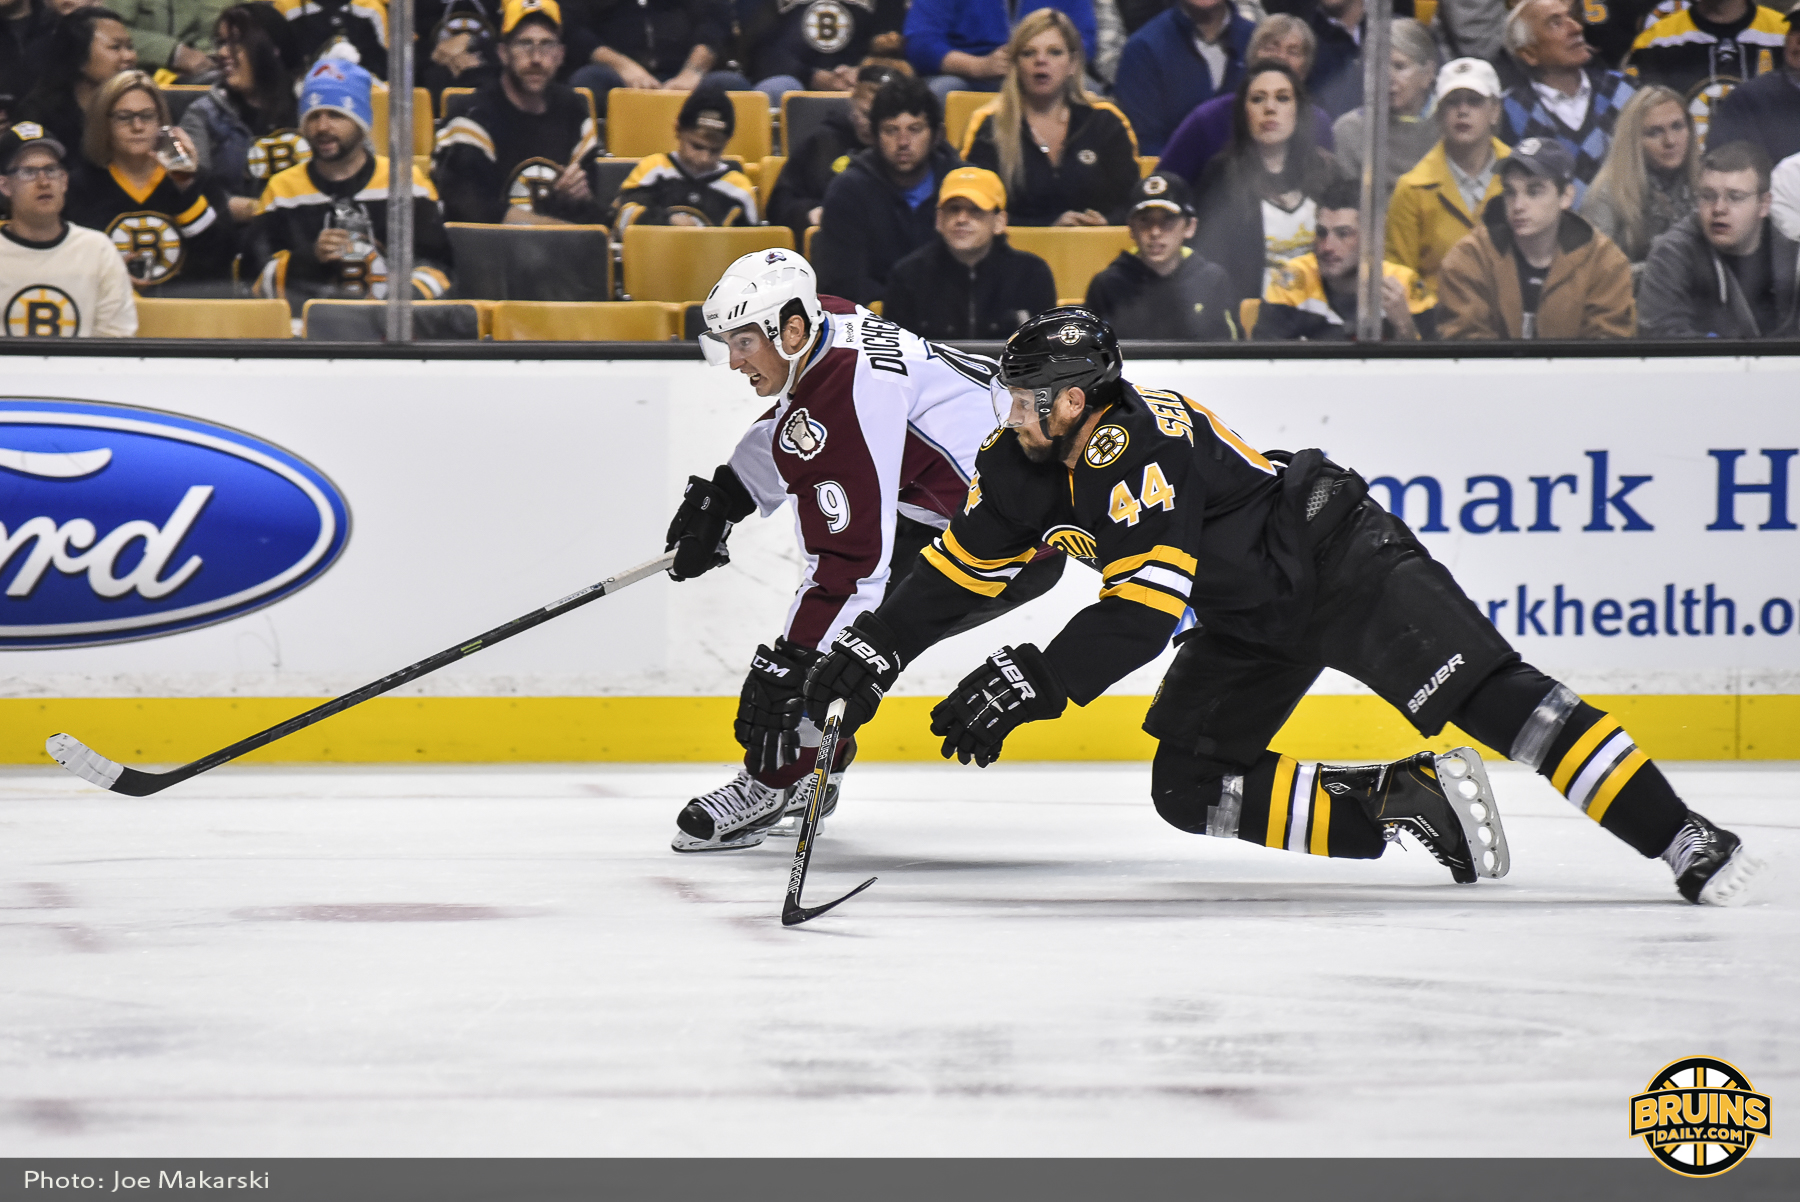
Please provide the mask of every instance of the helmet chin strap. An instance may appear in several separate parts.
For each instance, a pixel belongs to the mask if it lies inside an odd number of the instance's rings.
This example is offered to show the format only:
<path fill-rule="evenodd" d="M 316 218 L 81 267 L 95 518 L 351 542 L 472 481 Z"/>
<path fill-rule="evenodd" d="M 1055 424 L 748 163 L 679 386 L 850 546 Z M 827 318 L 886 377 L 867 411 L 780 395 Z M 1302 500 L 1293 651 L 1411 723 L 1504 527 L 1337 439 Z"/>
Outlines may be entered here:
<path fill-rule="evenodd" d="M 785 352 L 780 337 L 771 340 L 778 355 L 789 364 L 788 376 L 782 390 L 782 395 L 788 395 L 794 387 L 801 364 L 822 333 L 822 323 L 817 323 L 796 354 L 790 355 Z"/>

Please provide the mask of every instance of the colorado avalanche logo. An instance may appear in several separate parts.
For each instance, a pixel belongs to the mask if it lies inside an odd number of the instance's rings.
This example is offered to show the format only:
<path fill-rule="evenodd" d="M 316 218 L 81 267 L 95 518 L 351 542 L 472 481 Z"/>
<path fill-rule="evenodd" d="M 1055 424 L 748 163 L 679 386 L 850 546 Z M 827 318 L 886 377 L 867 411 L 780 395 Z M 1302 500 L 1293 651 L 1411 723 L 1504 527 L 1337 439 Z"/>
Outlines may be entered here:
<path fill-rule="evenodd" d="M 770 250 L 765 257 L 765 262 L 769 264 L 774 264 L 786 261 L 786 254 L 778 250 Z"/>
<path fill-rule="evenodd" d="M 782 422 L 778 440 L 781 449 L 803 460 L 811 460 L 823 450 L 827 437 L 827 430 L 825 426 L 811 417 L 806 408 L 802 407 L 793 410 Z"/>

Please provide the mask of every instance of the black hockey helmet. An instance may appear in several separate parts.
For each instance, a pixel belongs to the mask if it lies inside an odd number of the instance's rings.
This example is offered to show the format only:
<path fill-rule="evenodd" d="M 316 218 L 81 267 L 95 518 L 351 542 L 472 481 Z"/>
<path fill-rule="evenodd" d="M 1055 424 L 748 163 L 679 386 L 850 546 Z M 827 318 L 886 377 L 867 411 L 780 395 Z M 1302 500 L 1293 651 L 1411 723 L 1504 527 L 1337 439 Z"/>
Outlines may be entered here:
<path fill-rule="evenodd" d="M 1082 387 L 1090 405 L 1095 404 L 1095 389 L 1120 379 L 1122 360 L 1115 334 L 1104 320 L 1085 308 L 1070 306 L 1049 309 L 1026 321 L 1007 341 L 1000 362 L 1000 382 L 1007 388 L 1031 389 L 1040 424 L 1046 423 L 1053 397 L 1068 387 Z"/>

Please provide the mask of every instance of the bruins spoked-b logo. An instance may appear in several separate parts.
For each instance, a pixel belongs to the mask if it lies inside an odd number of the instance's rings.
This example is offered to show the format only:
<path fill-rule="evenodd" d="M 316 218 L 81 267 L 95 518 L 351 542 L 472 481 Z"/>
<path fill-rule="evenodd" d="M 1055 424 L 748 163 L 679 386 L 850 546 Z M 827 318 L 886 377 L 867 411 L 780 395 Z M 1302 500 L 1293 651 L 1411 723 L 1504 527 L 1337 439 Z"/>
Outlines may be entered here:
<path fill-rule="evenodd" d="M 1772 1136 L 1770 1098 L 1754 1091 L 1748 1077 L 1726 1061 L 1698 1056 L 1674 1061 L 1657 1072 L 1643 1093 L 1631 1098 L 1631 1137 L 1643 1138 L 1648 1149 L 1670 1170 L 1688 1177 L 1711 1177 L 1731 1170 L 1746 1156 L 1758 1137 Z"/>
<path fill-rule="evenodd" d="M 1121 455 L 1128 445 L 1129 435 L 1123 427 L 1113 424 L 1108 424 L 1095 430 L 1083 453 L 1084 460 L 1090 467 L 1102 468 L 1111 464 Z"/>
<path fill-rule="evenodd" d="M 246 162 L 247 174 L 255 180 L 265 182 L 281 171 L 310 161 L 311 153 L 310 147 L 295 129 L 280 129 L 258 138 L 249 149 Z"/>
<path fill-rule="evenodd" d="M 122 215 L 114 220 L 106 231 L 121 254 L 134 284 L 141 286 L 152 286 L 166 282 L 179 274 L 185 255 L 183 240 L 174 223 L 165 214 L 149 211 L 140 211 Z"/>
<path fill-rule="evenodd" d="M 562 169 L 559 165 L 545 158 L 535 157 L 526 160 L 516 169 L 508 187 L 507 196 L 509 205 L 516 208 L 532 209 L 552 192 Z"/>
<path fill-rule="evenodd" d="M 4 316 L 5 331 L 8 336 L 17 338 L 76 337 L 80 328 L 80 315 L 76 303 L 66 292 L 52 285 L 34 285 L 20 290 L 7 301 Z"/>
<path fill-rule="evenodd" d="M 1045 532 L 1043 542 L 1061 550 L 1079 561 L 1092 567 L 1098 568 L 1096 539 L 1090 533 L 1074 525 L 1059 525 Z"/>

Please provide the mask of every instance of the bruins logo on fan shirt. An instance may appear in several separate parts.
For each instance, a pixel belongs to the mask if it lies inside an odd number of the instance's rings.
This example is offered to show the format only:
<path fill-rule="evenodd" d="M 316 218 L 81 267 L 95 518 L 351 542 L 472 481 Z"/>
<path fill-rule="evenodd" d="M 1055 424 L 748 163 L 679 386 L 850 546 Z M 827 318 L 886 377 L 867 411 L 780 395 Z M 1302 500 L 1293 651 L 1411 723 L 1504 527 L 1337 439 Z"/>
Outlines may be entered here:
<path fill-rule="evenodd" d="M 802 34 L 808 46 L 817 53 L 830 54 L 843 50 L 849 43 L 854 31 L 854 19 L 847 8 L 837 0 L 814 0 L 802 17 Z"/>
<path fill-rule="evenodd" d="M 1726 1061 L 1697 1055 L 1672 1062 L 1653 1075 L 1645 1092 L 1630 1099 L 1632 1138 L 1643 1138 L 1648 1149 L 1670 1170 L 1688 1177 L 1712 1177 L 1731 1170 L 1748 1154 L 1758 1136 L 1772 1137 L 1770 1098 L 1754 1091 L 1748 1077 Z"/>
<path fill-rule="evenodd" d="M 1088 566 L 1098 568 L 1097 555 L 1097 544 L 1094 536 L 1076 526 L 1070 525 L 1058 525 L 1045 533 L 1044 542 L 1059 549 Z"/>
<path fill-rule="evenodd" d="M 121 215 L 110 224 L 106 232 L 120 252 L 135 285 L 151 286 L 168 282 L 179 273 L 185 258 L 185 247 L 179 231 L 166 215 L 148 210 Z"/>
<path fill-rule="evenodd" d="M 311 157 L 310 145 L 294 129 L 280 129 L 272 132 L 256 140 L 249 149 L 246 161 L 246 170 L 250 177 L 262 183 L 284 170 L 309 162 Z"/>
<path fill-rule="evenodd" d="M 1121 426 L 1110 424 L 1096 429 L 1083 453 L 1084 461 L 1092 468 L 1103 468 L 1115 461 L 1127 447 L 1129 440 L 1128 432 Z"/>
<path fill-rule="evenodd" d="M 50 285 L 37 285 L 22 289 L 9 300 L 4 311 L 5 330 L 8 336 L 22 338 L 73 337 L 78 334 L 80 326 L 79 310 L 73 299 L 65 291 Z"/>
<path fill-rule="evenodd" d="M 509 205 L 516 208 L 533 208 L 552 191 L 562 168 L 551 160 L 535 157 L 526 160 L 517 167 L 507 187 L 507 197 Z"/>

